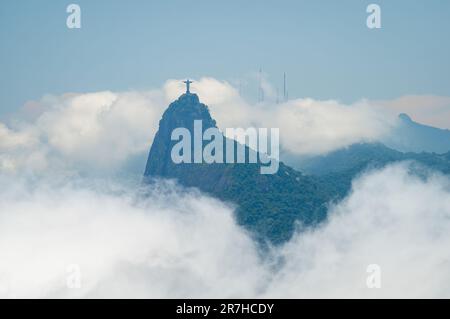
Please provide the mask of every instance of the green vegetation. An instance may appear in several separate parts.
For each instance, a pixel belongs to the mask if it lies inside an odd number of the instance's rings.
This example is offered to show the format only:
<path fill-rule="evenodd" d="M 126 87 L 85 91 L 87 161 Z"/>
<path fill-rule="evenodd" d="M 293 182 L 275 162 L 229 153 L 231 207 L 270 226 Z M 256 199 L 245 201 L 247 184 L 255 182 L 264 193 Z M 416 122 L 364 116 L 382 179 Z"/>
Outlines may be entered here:
<path fill-rule="evenodd" d="M 260 164 L 174 164 L 169 153 L 174 143 L 171 139 L 171 132 L 178 127 L 184 127 L 192 132 L 194 120 L 202 120 L 204 129 L 217 125 L 210 115 L 207 106 L 199 102 L 197 95 L 187 93 L 171 104 L 164 114 L 151 148 L 143 180 L 149 184 L 156 178 L 176 179 L 179 183 L 187 187 L 195 187 L 220 199 L 236 205 L 236 220 L 251 232 L 258 242 L 263 243 L 280 244 L 290 239 L 297 227 L 309 227 L 314 226 L 325 220 L 329 203 L 342 198 L 349 192 L 352 180 L 367 169 L 381 167 L 389 163 L 405 160 L 414 160 L 445 173 L 450 173 L 450 153 L 442 155 L 423 153 L 402 153 L 388 148 L 381 144 L 360 144 L 323 156 L 301 161 L 299 165 L 308 175 L 299 172 L 281 162 L 277 173 L 272 175 L 260 175 Z"/>

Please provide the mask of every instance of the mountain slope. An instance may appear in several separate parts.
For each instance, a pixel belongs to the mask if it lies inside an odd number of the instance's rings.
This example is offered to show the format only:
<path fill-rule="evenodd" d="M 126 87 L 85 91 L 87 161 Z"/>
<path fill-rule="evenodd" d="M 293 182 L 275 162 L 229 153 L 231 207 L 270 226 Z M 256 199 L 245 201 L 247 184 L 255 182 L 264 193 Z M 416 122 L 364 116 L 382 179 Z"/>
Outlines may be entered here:
<path fill-rule="evenodd" d="M 236 204 L 236 216 L 238 223 L 246 227 L 260 241 L 268 241 L 274 244 L 279 244 L 289 239 L 294 232 L 296 220 L 305 225 L 314 225 L 325 218 L 327 209 L 326 204 L 334 196 L 321 181 L 313 177 L 304 175 L 281 163 L 278 172 L 272 175 L 261 175 L 259 163 L 249 164 L 225 164 L 187 163 L 175 164 L 171 158 L 171 150 L 176 141 L 171 141 L 171 132 L 178 127 L 187 128 L 193 135 L 193 126 L 194 120 L 202 120 L 203 131 L 210 127 L 215 127 L 216 123 L 210 116 L 207 106 L 199 102 L 198 96 L 187 92 L 173 102 L 164 113 L 161 120 L 150 151 L 144 176 L 144 181 L 149 184 L 156 178 L 170 178 L 175 179 L 181 184 L 188 187 L 195 187 L 222 200 Z M 247 152 L 251 151 L 246 147 Z"/>
<path fill-rule="evenodd" d="M 445 153 L 450 151 L 450 130 L 436 128 L 415 122 L 406 114 L 399 114 L 399 124 L 389 136 L 381 140 L 382 143 L 391 148 L 404 152 L 426 152 Z"/>
<path fill-rule="evenodd" d="M 355 144 L 322 156 L 311 157 L 306 159 L 298 160 L 296 168 L 300 169 L 319 178 L 339 197 L 343 197 L 348 194 L 353 179 L 366 170 L 371 169 L 380 168 L 391 163 L 403 161 L 413 161 L 430 169 L 438 171 L 444 174 L 450 174 L 450 152 L 444 154 L 428 153 L 414 153 L 410 152 L 406 153 L 401 152 L 391 149 L 380 143 L 375 143 L 371 144 L 365 143 L 360 144 Z"/>

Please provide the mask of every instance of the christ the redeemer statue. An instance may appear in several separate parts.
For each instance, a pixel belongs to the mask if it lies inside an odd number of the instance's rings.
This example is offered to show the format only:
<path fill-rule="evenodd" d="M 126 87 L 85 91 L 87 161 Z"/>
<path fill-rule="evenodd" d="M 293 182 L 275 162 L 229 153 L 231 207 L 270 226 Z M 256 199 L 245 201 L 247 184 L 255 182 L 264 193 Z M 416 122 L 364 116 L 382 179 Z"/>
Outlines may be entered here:
<path fill-rule="evenodd" d="M 194 81 L 191 81 L 188 79 L 185 81 L 182 82 L 186 84 L 186 93 L 188 93 L 189 95 L 190 91 L 190 84 Z"/>

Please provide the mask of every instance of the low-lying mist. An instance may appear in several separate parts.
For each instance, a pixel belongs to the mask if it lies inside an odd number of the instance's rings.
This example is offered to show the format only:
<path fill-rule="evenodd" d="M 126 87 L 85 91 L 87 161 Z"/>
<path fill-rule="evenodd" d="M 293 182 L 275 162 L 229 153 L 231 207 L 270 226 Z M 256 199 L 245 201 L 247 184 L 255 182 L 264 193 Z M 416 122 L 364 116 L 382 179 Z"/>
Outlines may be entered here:
<path fill-rule="evenodd" d="M 0 176 L 0 297 L 88 298 L 99 297 L 185 298 L 218 297 L 344 297 L 450 297 L 450 183 L 449 178 L 430 173 L 420 177 L 412 174 L 407 163 L 390 166 L 380 171 L 369 172 L 354 182 L 352 192 L 346 199 L 330 208 L 328 221 L 320 227 L 298 233 L 286 244 L 261 253 L 247 232 L 234 222 L 232 205 L 208 197 L 194 190 L 186 190 L 171 182 L 160 182 L 145 190 L 139 186 L 99 180 L 64 178 L 54 180 L 6 175 Z M 374 264 L 379 265 L 381 288 L 367 287 L 367 267 Z"/>

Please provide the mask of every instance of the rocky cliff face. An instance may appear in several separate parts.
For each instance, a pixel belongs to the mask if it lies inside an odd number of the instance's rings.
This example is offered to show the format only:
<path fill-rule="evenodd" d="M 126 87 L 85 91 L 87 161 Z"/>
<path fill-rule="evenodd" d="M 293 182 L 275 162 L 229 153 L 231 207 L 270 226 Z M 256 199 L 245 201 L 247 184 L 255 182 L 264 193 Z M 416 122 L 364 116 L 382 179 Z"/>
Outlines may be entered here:
<path fill-rule="evenodd" d="M 159 125 L 159 129 L 154 139 L 149 155 L 144 175 L 144 181 L 149 184 L 156 178 L 168 178 L 175 179 L 181 184 L 188 187 L 195 187 L 217 198 L 233 203 L 237 206 L 236 215 L 238 223 L 249 229 L 258 240 L 270 242 L 276 244 L 284 242 L 293 235 L 296 220 L 306 225 L 312 225 L 324 219 L 326 214 L 326 203 L 332 196 L 320 182 L 312 177 L 308 177 L 281 163 L 278 172 L 272 175 L 261 175 L 259 163 L 227 164 L 186 163 L 176 164 L 172 161 L 171 154 L 172 148 L 178 141 L 171 141 L 171 133 L 175 128 L 182 127 L 186 128 L 193 134 L 194 120 L 202 120 L 203 131 L 210 127 L 215 127 L 216 123 L 211 117 L 207 106 L 199 102 L 197 94 L 186 93 L 173 102 L 164 113 Z"/>
<path fill-rule="evenodd" d="M 210 127 L 216 127 L 216 123 L 211 117 L 207 106 L 199 102 L 197 94 L 185 93 L 170 105 L 164 113 L 159 123 L 159 129 L 155 136 L 150 152 L 145 171 L 144 176 L 149 177 L 177 177 L 178 166 L 173 163 L 171 159 L 171 152 L 173 145 L 177 142 L 171 141 L 171 135 L 174 129 L 181 127 L 187 128 L 191 133 L 193 130 L 194 120 L 202 120 L 204 130 Z M 180 171 L 185 170 L 184 166 Z"/>

